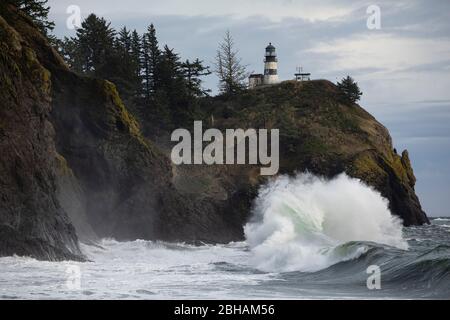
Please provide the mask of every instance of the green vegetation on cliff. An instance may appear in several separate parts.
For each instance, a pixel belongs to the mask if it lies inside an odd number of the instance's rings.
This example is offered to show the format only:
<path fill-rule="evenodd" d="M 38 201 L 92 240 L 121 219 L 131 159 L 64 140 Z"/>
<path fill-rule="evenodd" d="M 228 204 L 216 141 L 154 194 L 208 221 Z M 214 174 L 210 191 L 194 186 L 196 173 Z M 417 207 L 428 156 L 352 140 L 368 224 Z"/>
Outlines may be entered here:
<path fill-rule="evenodd" d="M 324 176 L 331 177 L 343 172 L 362 180 L 382 193 L 390 201 L 392 213 L 401 216 L 406 226 L 429 222 L 414 192 L 415 178 L 406 150 L 402 156 L 397 155 L 392 144 L 392 140 L 387 129 L 362 108 L 352 102 L 342 99 L 342 91 L 334 84 L 325 80 L 304 82 L 287 81 L 278 85 L 268 86 L 254 90 L 248 90 L 232 96 L 204 97 L 200 102 L 200 110 L 204 123 L 212 127 L 223 129 L 230 128 L 263 128 L 280 130 L 280 173 L 289 173 L 308 171 Z M 249 171 L 248 176 L 249 185 L 251 175 Z M 197 172 L 196 176 L 202 175 Z"/>

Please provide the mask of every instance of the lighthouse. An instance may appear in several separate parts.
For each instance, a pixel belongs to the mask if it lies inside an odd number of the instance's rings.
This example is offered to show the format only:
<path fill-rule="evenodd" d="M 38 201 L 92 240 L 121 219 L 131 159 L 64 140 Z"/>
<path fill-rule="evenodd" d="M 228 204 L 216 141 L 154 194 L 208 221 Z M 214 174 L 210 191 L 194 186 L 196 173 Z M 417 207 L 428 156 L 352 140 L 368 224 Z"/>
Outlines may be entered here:
<path fill-rule="evenodd" d="M 270 42 L 265 51 L 264 70 L 264 74 L 250 74 L 249 79 L 248 85 L 249 89 L 254 89 L 258 87 L 264 88 L 267 85 L 271 85 L 279 83 L 278 70 L 278 61 L 276 52 L 276 48 Z"/>
<path fill-rule="evenodd" d="M 277 66 L 278 61 L 276 52 L 276 48 L 271 44 L 273 43 L 269 43 L 269 44 L 266 48 L 265 58 L 264 63 L 265 63 L 264 76 L 264 85 L 268 85 L 275 84 L 279 82 L 278 73 L 278 64 Z"/>

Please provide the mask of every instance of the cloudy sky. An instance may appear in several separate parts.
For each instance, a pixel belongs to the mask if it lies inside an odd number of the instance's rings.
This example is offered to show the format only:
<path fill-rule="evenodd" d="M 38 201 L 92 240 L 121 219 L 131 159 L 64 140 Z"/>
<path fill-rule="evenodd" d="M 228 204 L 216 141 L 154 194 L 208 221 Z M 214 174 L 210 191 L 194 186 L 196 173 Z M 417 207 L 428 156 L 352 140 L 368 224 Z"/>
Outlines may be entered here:
<path fill-rule="evenodd" d="M 418 181 L 416 189 L 425 209 L 430 216 L 450 216 L 450 0 L 397 0 L 385 1 L 315 0 L 133 0 L 50 0 L 51 17 L 56 23 L 55 33 L 59 36 L 73 35 L 74 31 L 66 28 L 67 8 L 71 5 L 79 6 L 83 18 L 93 12 L 111 21 L 113 26 L 118 28 L 123 26 L 143 32 L 150 23 L 155 24 L 160 42 L 174 48 L 185 58 L 200 58 L 211 65 L 216 48 L 226 30 L 230 30 L 250 71 L 262 72 L 264 49 L 268 42 L 274 43 L 278 51 L 280 76 L 283 80 L 292 78 L 297 66 L 301 66 L 317 79 L 325 78 L 334 81 L 350 74 L 358 81 L 364 94 L 361 104 L 389 128 L 398 150 L 409 149 Z M 371 30 L 367 28 L 367 7 L 377 5 L 381 10 L 381 30 Z M 213 75 L 206 82 L 206 86 L 215 89 L 218 81 Z"/>

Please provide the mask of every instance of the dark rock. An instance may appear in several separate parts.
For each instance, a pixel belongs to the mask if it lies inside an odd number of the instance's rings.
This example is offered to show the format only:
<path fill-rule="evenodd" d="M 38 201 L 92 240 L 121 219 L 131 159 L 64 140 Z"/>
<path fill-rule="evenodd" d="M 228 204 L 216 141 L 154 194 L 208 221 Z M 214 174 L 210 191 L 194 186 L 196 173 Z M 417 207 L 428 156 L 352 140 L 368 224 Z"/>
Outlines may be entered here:
<path fill-rule="evenodd" d="M 31 256 L 38 259 L 57 260 L 68 259 L 83 260 L 78 246 L 76 233 L 65 212 L 59 203 L 56 194 L 56 174 L 55 169 L 58 155 L 55 149 L 53 125 L 48 121 L 51 107 L 50 94 L 51 87 L 50 74 L 39 62 L 32 47 L 25 39 L 0 16 L 0 95 L 1 99 L 0 120 L 0 257 L 13 254 Z"/>
<path fill-rule="evenodd" d="M 228 128 L 276 128 L 280 130 L 280 173 L 285 174 L 308 171 L 315 174 L 331 178 L 343 172 L 353 177 L 360 179 L 380 192 L 389 202 L 392 213 L 401 217 L 405 226 L 427 224 L 429 221 L 414 190 L 416 181 L 407 151 L 403 152 L 402 156 L 397 155 L 392 145 L 392 140 L 387 129 L 363 109 L 357 105 L 348 105 L 340 103 L 339 92 L 335 85 L 328 81 L 321 80 L 300 83 L 289 81 L 259 90 L 251 90 L 229 98 L 217 97 L 204 99 L 202 105 L 204 125 L 210 123 L 209 119 L 214 118 L 214 127 L 224 130 Z M 258 175 L 259 169 L 251 166 L 244 167 L 228 166 L 186 166 L 175 168 L 174 184 L 180 193 L 187 194 L 198 202 L 206 201 L 215 205 L 215 209 L 241 225 L 248 219 L 248 214 L 251 208 L 251 201 L 257 193 L 244 191 L 254 190 L 267 179 Z M 170 151 L 169 137 L 158 137 L 150 136 L 168 155 Z"/>

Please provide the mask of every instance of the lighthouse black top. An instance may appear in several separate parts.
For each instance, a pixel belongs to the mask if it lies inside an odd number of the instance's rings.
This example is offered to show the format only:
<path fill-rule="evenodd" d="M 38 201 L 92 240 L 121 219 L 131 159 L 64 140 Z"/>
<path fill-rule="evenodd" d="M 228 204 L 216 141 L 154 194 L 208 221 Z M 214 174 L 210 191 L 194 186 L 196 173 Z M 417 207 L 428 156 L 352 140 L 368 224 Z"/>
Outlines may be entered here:
<path fill-rule="evenodd" d="M 269 45 L 266 47 L 265 62 L 277 62 L 277 58 L 276 49 L 270 42 Z"/>

